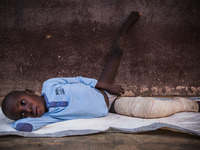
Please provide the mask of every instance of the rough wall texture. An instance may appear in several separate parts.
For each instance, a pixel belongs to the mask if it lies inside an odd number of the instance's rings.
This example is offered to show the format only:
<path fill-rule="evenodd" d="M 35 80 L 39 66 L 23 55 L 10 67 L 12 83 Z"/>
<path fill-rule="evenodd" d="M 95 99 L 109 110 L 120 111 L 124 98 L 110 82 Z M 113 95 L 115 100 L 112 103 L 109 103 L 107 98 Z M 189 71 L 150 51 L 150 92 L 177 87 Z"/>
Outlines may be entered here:
<path fill-rule="evenodd" d="M 143 15 L 127 36 L 124 57 L 122 61 L 116 83 L 122 85 L 126 90 L 126 95 L 157 96 L 200 96 L 200 4 L 199 0 L 47 0 L 0 0 L 0 83 L 0 96 L 5 96 L 10 90 L 22 90 L 25 88 L 35 89 L 38 93 L 41 91 L 43 81 L 53 77 L 69 77 L 81 75 L 94 78 L 98 78 L 105 64 L 109 57 L 112 43 L 119 28 L 128 15 L 132 11 L 140 11 Z"/>

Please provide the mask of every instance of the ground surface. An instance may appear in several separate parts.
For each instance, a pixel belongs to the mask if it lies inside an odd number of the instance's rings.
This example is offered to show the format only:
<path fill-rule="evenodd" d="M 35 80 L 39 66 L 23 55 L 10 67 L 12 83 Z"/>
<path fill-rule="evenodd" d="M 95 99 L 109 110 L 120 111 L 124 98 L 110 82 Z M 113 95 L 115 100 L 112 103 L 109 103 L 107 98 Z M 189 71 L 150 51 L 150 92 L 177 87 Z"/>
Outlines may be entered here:
<path fill-rule="evenodd" d="M 113 149 L 118 150 L 132 150 L 130 149 L 139 150 L 178 150 L 199 150 L 200 146 L 200 137 L 187 134 L 169 131 L 168 130 L 158 129 L 160 130 L 143 133 L 137 134 L 108 133 L 103 133 L 91 135 L 83 136 L 66 137 L 58 138 L 28 138 L 13 136 L 6 136 L 0 137 L 0 149 L 3 150 L 12 150 L 10 149 L 17 150 L 42 150 L 46 149 L 51 150 L 59 149 L 60 150 L 69 149 L 94 150 L 109 150 Z"/>

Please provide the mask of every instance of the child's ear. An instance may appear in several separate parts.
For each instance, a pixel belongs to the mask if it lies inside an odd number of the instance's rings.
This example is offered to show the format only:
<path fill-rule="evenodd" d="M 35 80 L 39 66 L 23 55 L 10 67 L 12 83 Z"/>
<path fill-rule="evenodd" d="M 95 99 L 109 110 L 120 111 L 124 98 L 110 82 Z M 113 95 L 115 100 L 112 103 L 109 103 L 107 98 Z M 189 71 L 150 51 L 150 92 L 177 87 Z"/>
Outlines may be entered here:
<path fill-rule="evenodd" d="M 35 91 L 34 90 L 26 89 L 25 90 L 26 93 L 35 94 Z"/>

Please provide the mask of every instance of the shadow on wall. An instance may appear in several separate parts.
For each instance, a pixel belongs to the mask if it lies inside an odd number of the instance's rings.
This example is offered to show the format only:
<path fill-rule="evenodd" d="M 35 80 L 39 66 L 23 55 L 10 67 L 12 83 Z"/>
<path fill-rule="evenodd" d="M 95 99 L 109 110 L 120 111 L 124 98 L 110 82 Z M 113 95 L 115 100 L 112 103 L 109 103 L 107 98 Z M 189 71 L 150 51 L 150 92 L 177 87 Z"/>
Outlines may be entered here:
<path fill-rule="evenodd" d="M 25 88 L 30 88 L 40 92 L 43 82 L 49 78 L 56 77 L 63 77 L 84 76 L 94 78 L 98 78 L 105 64 L 109 57 L 112 43 L 121 25 L 131 11 L 140 11 L 143 15 L 134 27 L 130 31 L 127 36 L 124 57 L 115 83 L 120 84 L 127 90 L 126 95 L 157 96 L 200 96 L 200 41 L 200 8 L 199 0 L 190 1 L 186 0 L 170 0 L 166 1 L 158 0 L 149 1 L 111 0 L 80 1 L 76 0 L 54 0 L 46 1 L 34 0 L 36 1 L 26 0 L 16 1 L 12 0 L 0 1 L 0 17 L 1 21 L 0 28 L 1 33 L 0 38 L 1 43 L 0 46 L 1 51 L 0 56 L 0 61 L 1 65 L 0 72 L 0 96 L 5 96 L 10 90 L 22 90 Z"/>

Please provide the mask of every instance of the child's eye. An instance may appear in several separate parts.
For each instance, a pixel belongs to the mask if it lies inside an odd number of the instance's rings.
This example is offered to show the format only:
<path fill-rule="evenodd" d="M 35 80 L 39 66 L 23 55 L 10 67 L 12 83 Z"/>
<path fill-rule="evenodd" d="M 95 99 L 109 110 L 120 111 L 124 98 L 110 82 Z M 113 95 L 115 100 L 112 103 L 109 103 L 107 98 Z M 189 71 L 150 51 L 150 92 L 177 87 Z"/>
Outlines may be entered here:
<path fill-rule="evenodd" d="M 26 104 L 25 100 L 21 100 L 20 103 L 22 106 L 25 106 Z"/>
<path fill-rule="evenodd" d="M 24 118 L 25 117 L 25 113 L 21 113 L 21 118 Z"/>

